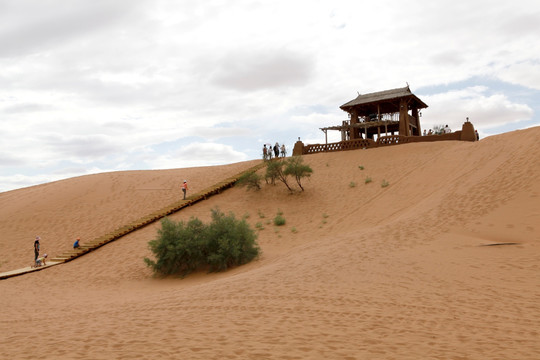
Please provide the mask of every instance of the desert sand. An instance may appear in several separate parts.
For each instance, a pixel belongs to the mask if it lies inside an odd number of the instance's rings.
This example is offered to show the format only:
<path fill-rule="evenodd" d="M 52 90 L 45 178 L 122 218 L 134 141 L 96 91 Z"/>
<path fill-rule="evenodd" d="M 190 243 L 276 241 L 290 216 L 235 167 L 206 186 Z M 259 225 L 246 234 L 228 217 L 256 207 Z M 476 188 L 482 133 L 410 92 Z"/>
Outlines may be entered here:
<path fill-rule="evenodd" d="M 209 221 L 212 207 L 244 217 L 254 228 L 258 222 L 264 227 L 257 231 L 262 254 L 258 260 L 222 273 L 196 273 L 183 279 L 154 277 L 142 258 L 152 256 L 146 243 L 156 237 L 159 221 L 71 262 L 26 275 L 0 280 L 0 358 L 8 359 L 318 359 L 540 359 L 540 127 L 493 136 L 476 142 L 415 143 L 382 148 L 310 155 L 303 158 L 315 171 L 302 192 L 288 193 L 284 186 L 264 185 L 260 192 L 234 187 L 169 217 L 176 221 L 197 217 Z M 43 251 L 53 256 L 69 249 L 78 235 L 82 244 L 181 198 L 181 180 L 188 179 L 191 194 L 259 162 L 255 160 L 223 166 L 168 170 L 114 172 L 81 177 L 0 193 L 0 273 L 26 266 L 33 261 L 33 239 L 40 234 Z M 271 221 L 280 211 L 288 223 L 278 228 Z"/>

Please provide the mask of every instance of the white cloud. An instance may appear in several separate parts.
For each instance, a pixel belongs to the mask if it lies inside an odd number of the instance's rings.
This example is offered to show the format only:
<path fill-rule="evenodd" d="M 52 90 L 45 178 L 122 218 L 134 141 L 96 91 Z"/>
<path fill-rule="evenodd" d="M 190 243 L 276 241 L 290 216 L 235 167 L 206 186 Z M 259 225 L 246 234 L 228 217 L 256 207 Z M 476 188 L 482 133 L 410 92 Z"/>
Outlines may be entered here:
<path fill-rule="evenodd" d="M 274 50 L 256 53 L 244 51 L 230 54 L 218 59 L 216 63 L 217 70 L 212 81 L 217 85 L 241 91 L 253 91 L 261 89 L 265 89 L 278 88 L 288 86 L 305 85 L 309 80 L 313 67 L 311 62 L 308 58 L 298 54 L 290 53 L 286 51 Z"/>
<path fill-rule="evenodd" d="M 540 53 L 539 56 L 535 61 L 528 61 L 512 64 L 504 68 L 499 70 L 498 77 L 502 80 L 514 84 L 518 84 L 529 87 L 535 89 L 540 90 Z"/>
<path fill-rule="evenodd" d="M 453 91 L 427 96 L 423 96 L 422 100 L 428 104 L 429 108 L 423 111 L 422 124 L 423 128 L 432 128 L 437 125 L 444 125 L 448 124 L 453 130 L 459 130 L 468 117 L 473 124 L 478 128 L 488 129 L 514 122 L 518 122 L 531 119 L 534 111 L 526 104 L 513 103 L 503 94 L 486 95 L 487 88 L 483 86 L 476 86 L 457 91 Z"/>
<path fill-rule="evenodd" d="M 248 159 L 245 154 L 234 150 L 231 146 L 215 143 L 193 143 L 182 147 L 173 153 L 165 155 L 158 155 L 152 158 L 149 162 L 150 168 L 155 169 L 182 168 L 200 166 L 207 166 L 225 164 L 244 161 Z"/>
<path fill-rule="evenodd" d="M 469 2 L 414 0 L 407 2 L 392 0 L 373 1 L 325 0 L 316 2 L 279 0 L 268 2 L 254 0 L 193 2 L 188 0 L 116 1 L 7 0 L 0 2 L 0 137 L 0 176 L 3 184 L 17 178 L 18 183 L 103 169 L 131 169 L 208 164 L 214 154 L 227 154 L 216 161 L 229 162 L 259 157 L 259 139 L 283 142 L 291 146 L 299 135 L 305 141 L 325 141 L 320 127 L 336 125 L 347 117 L 338 107 L 356 96 L 356 91 L 363 93 L 401 87 L 408 81 L 413 89 L 477 78 L 497 79 L 531 89 L 539 89 L 538 67 L 540 50 L 536 35 L 540 29 L 540 4 L 534 0 L 522 0 L 519 5 L 481 0 Z M 503 89 L 475 89 L 471 87 L 458 92 L 421 96 L 430 106 L 423 119 L 459 127 L 467 115 L 476 124 L 489 128 L 523 119 L 534 119 L 539 100 L 533 96 L 526 102 L 514 101 Z M 176 153 L 180 149 L 189 150 L 189 143 L 194 143 L 190 155 Z M 189 164 L 177 159 L 189 158 Z"/>

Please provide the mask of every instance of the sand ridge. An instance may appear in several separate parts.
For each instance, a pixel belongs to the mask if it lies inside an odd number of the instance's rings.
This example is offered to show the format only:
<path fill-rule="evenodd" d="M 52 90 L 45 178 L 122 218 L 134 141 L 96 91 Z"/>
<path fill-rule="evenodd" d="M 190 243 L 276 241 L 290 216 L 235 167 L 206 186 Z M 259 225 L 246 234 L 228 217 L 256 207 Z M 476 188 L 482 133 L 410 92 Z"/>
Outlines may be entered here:
<path fill-rule="evenodd" d="M 263 251 L 259 260 L 222 274 L 195 274 L 185 279 L 155 279 L 141 259 L 150 255 L 146 243 L 155 237 L 159 224 L 153 224 L 70 263 L 17 278 L 0 281 L 1 320 L 0 358 L 27 358 L 39 353 L 50 359 L 171 358 L 210 359 L 329 359 L 448 359 L 539 358 L 540 285 L 538 275 L 540 260 L 540 143 L 540 127 L 491 137 L 475 143 L 460 142 L 418 143 L 383 148 L 304 156 L 314 171 L 304 193 L 288 194 L 283 186 L 266 186 L 258 193 L 236 187 L 171 216 L 173 220 L 188 220 L 192 215 L 208 221 L 212 207 L 246 217 L 250 225 L 263 224 L 258 241 Z M 181 194 L 173 188 L 185 177 L 201 189 L 254 164 L 248 162 L 219 167 L 99 174 L 0 194 L 2 237 L 0 243 L 2 254 L 14 254 L 0 265 L 1 272 L 28 261 L 34 234 L 39 231 L 47 250 L 68 248 L 77 229 L 88 238 Z M 279 210 L 288 222 L 280 229 L 270 223 Z M 170 188 L 170 193 L 147 190 L 135 190 L 143 187 Z M 518 245 L 480 246 L 500 242 L 514 242 Z M 391 184 L 383 189 L 382 179 Z"/>

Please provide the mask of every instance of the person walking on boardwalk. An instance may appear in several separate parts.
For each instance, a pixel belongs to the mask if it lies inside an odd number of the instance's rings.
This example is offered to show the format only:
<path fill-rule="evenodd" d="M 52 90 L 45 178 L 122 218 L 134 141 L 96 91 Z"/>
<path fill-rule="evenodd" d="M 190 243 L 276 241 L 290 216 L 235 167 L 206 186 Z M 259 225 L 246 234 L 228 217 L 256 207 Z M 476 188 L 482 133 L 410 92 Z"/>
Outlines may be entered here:
<path fill-rule="evenodd" d="M 34 243 L 34 249 L 35 259 L 34 261 L 36 262 L 39 256 L 40 246 L 40 236 L 36 236 Z"/>
<path fill-rule="evenodd" d="M 77 238 L 73 245 L 73 248 L 76 249 L 80 247 L 80 237 L 77 237 Z"/>
<path fill-rule="evenodd" d="M 188 189 L 187 181 L 185 180 L 184 179 L 182 186 L 183 198 L 185 201 L 186 197 L 186 193 Z"/>

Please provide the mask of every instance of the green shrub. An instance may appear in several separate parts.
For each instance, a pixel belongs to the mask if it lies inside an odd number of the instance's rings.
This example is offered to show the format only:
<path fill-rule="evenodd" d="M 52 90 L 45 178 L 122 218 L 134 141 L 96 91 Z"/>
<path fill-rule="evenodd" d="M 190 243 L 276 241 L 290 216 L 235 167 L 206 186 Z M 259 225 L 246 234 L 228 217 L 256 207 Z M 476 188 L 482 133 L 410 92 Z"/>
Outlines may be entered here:
<path fill-rule="evenodd" d="M 278 226 L 282 226 L 285 225 L 286 221 L 284 217 L 281 215 L 277 215 L 274 219 L 274 225 Z"/>
<path fill-rule="evenodd" d="M 371 177 L 366 177 L 365 182 L 365 184 L 371 183 L 372 181 Z"/>
<path fill-rule="evenodd" d="M 364 170 L 364 166 L 360 165 L 359 168 L 360 170 Z"/>
<path fill-rule="evenodd" d="M 262 179 L 262 176 L 254 172 L 247 172 L 240 176 L 236 183 L 239 186 L 243 187 L 247 187 L 247 191 L 252 189 L 256 190 L 260 190 L 261 188 L 260 184 Z"/>
<path fill-rule="evenodd" d="M 296 227 L 292 227 L 291 230 L 292 233 L 297 233 L 297 231 Z"/>
<path fill-rule="evenodd" d="M 385 187 L 389 186 L 389 184 L 386 180 L 382 180 L 381 187 L 385 188 Z"/>
<path fill-rule="evenodd" d="M 143 259 L 155 272 L 164 275 L 178 274 L 183 277 L 196 270 L 206 269 L 211 272 L 216 271 L 222 271 L 234 266 L 245 264 L 258 256 L 260 250 L 256 241 L 256 234 L 244 220 L 237 220 L 233 214 L 226 215 L 217 209 L 212 210 L 212 222 L 206 225 L 196 218 L 191 218 L 187 223 L 183 221 L 176 223 L 166 218 L 162 222 L 162 227 L 158 232 L 158 238 L 149 242 L 149 247 L 156 259 L 155 261 L 148 258 Z"/>
<path fill-rule="evenodd" d="M 261 222 L 257 222 L 255 225 L 255 228 L 259 230 L 263 230 L 264 228 L 263 224 Z"/>
<path fill-rule="evenodd" d="M 352 188 L 356 187 L 356 183 L 353 181 L 352 180 L 349 184 L 349 187 Z"/>

